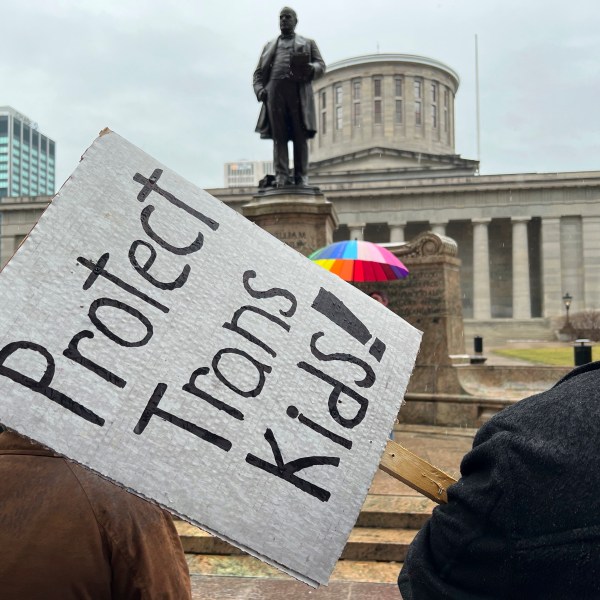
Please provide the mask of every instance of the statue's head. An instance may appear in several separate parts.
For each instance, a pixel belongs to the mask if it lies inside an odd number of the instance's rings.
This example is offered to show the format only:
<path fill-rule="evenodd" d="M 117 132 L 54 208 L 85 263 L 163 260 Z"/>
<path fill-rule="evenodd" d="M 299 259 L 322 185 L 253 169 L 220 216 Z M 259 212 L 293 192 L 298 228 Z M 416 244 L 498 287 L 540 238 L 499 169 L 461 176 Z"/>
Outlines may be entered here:
<path fill-rule="evenodd" d="M 281 9 L 279 18 L 280 22 L 280 29 L 283 34 L 293 33 L 298 21 L 296 13 L 291 7 L 285 7 Z"/>

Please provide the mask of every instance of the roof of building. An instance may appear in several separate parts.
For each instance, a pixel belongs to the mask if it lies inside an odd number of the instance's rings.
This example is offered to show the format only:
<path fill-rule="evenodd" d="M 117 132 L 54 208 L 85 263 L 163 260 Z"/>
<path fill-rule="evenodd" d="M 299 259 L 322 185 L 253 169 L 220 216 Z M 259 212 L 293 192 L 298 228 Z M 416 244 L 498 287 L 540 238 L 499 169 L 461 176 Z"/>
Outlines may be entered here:
<path fill-rule="evenodd" d="M 375 54 L 365 55 L 343 59 L 327 65 L 327 72 L 331 72 L 339 69 L 369 63 L 395 62 L 400 63 L 408 63 L 437 68 L 445 72 L 455 80 L 457 88 L 460 83 L 460 78 L 457 72 L 447 65 L 437 60 L 431 58 L 415 55 L 395 53 L 379 53 Z"/>

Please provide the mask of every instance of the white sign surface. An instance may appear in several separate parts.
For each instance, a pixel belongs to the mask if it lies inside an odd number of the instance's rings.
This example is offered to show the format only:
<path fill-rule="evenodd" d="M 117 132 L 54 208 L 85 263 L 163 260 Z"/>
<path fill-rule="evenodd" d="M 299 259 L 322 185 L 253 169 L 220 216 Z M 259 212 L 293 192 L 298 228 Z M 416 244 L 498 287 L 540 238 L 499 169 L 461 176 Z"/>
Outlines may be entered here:
<path fill-rule="evenodd" d="M 0 422 L 128 488 L 313 586 L 326 583 L 360 511 L 406 388 L 419 346 L 420 333 L 393 313 L 313 263 L 110 131 L 96 140 L 0 277 Z"/>

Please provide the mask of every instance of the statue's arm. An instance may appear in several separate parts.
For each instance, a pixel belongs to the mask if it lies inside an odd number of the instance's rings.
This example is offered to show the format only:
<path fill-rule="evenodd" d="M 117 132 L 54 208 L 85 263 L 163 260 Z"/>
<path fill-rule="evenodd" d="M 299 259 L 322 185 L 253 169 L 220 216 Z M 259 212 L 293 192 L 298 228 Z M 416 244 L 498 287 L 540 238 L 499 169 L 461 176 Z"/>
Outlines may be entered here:
<path fill-rule="evenodd" d="M 325 63 L 316 44 L 314 40 L 310 40 L 311 50 L 311 60 L 310 64 L 313 70 L 313 74 L 312 79 L 317 79 L 325 73 L 326 67 Z"/>
<path fill-rule="evenodd" d="M 264 85 L 262 81 L 262 70 L 260 67 L 260 61 L 259 65 L 254 72 L 253 79 L 253 88 L 256 96 L 259 101 L 261 100 L 262 93 L 264 90 Z"/>
<path fill-rule="evenodd" d="M 263 81 L 263 58 L 265 54 L 268 44 L 263 50 L 259 59 L 258 64 L 254 72 L 253 77 L 253 88 L 258 101 L 263 101 L 266 99 L 266 95 L 265 84 L 267 83 Z"/>

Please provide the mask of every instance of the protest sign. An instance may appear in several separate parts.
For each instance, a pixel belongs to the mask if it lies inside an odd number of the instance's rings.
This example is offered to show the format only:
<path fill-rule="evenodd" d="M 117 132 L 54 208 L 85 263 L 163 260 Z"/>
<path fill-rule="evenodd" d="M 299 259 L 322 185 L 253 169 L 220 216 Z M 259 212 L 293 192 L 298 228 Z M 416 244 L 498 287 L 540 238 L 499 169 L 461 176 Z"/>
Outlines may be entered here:
<path fill-rule="evenodd" d="M 106 130 L 92 145 L 0 277 L 0 423 L 43 444 L 312 585 L 326 583 L 359 513 L 408 383 L 420 341 L 420 333 L 384 307 L 280 242 L 114 133 Z"/>

